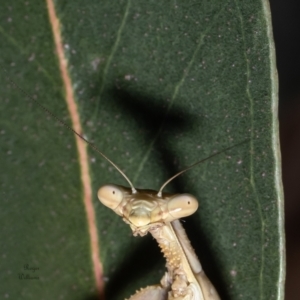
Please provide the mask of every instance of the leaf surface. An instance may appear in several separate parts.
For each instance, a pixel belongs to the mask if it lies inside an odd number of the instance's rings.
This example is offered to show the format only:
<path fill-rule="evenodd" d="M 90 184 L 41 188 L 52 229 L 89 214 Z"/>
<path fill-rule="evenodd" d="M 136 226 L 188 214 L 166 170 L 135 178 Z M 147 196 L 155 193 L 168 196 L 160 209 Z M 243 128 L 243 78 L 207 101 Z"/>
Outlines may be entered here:
<path fill-rule="evenodd" d="M 138 188 L 158 189 L 167 179 L 185 167 L 218 151 L 243 141 L 247 142 L 196 167 L 169 184 L 165 191 L 192 193 L 199 199 L 200 207 L 197 213 L 183 222 L 206 273 L 224 299 L 283 299 L 284 261 L 283 210 L 277 116 L 277 82 L 269 7 L 265 1 L 186 1 L 182 3 L 161 1 L 129 1 L 106 1 L 57 1 L 55 7 L 58 18 L 69 72 L 85 135 L 123 170 Z M 10 83 L 8 76 L 61 119 L 71 124 L 65 101 L 65 94 L 46 4 L 42 2 L 14 2 L 4 1 L 0 28 L 1 38 L 1 106 L 0 111 L 1 163 L 1 274 L 0 295 L 14 299 L 97 299 L 97 293 L 92 262 L 89 230 L 84 203 L 79 162 L 73 135 L 38 108 Z M 89 149 L 89 159 L 100 259 L 103 266 L 106 299 L 124 299 L 141 287 L 158 283 L 165 270 L 163 258 L 151 237 L 135 238 L 126 224 L 116 215 L 100 204 L 96 196 L 98 188 L 105 183 L 126 184 L 120 175 L 94 151 Z M 20 279 L 20 274 L 35 276 L 40 279 Z M 28 267 L 40 268 L 34 271 Z"/>

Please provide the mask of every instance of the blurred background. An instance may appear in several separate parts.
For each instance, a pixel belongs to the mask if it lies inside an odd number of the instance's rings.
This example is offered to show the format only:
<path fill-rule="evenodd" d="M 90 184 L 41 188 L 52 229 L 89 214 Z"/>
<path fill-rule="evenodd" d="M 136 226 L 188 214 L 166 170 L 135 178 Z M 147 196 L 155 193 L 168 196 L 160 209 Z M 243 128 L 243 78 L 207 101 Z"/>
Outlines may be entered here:
<path fill-rule="evenodd" d="M 294 0 L 270 0 L 277 60 L 277 65 L 279 80 L 279 115 L 283 179 L 285 199 L 286 235 L 287 257 L 286 300 L 300 300 L 300 175 L 300 89 L 300 1 Z"/>

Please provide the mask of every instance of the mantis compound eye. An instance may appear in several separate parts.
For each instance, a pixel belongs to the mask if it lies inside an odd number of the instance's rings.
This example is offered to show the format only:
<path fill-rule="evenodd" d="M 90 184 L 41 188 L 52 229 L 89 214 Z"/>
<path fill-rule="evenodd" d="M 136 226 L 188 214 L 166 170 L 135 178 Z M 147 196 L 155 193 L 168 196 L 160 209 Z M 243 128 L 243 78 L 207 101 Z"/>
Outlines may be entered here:
<path fill-rule="evenodd" d="M 168 211 L 171 217 L 170 216 L 170 221 L 182 218 L 182 217 L 186 217 L 192 214 L 196 211 L 198 207 L 198 203 L 197 199 L 193 196 L 189 194 L 183 194 L 175 196 L 169 200 L 167 205 Z"/>
<path fill-rule="evenodd" d="M 102 186 L 98 191 L 98 195 L 97 193 L 99 199 L 104 205 L 113 210 L 115 210 L 121 202 L 122 201 L 124 196 L 123 193 L 122 189 L 116 185 L 104 185 L 106 186 Z"/>

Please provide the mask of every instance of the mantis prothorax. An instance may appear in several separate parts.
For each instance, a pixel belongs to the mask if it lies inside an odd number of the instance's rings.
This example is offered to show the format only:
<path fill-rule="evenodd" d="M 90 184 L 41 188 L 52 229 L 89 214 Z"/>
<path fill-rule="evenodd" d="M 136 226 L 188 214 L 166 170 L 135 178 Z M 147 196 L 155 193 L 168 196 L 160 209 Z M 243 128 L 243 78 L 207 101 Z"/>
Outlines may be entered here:
<path fill-rule="evenodd" d="M 63 125 L 87 143 L 105 159 L 116 168 L 129 184 L 130 188 L 111 184 L 102 186 L 98 191 L 98 199 L 106 206 L 122 217 L 125 222 L 131 227 L 133 234 L 143 236 L 150 232 L 158 243 L 167 261 L 167 271 L 161 280 L 160 285 L 146 287 L 130 297 L 130 300 L 170 300 L 174 299 L 181 300 L 216 300 L 220 299 L 215 289 L 203 271 L 200 263 L 180 222 L 179 219 L 193 214 L 198 209 L 198 202 L 195 197 L 189 194 L 168 194 L 162 192 L 165 186 L 175 178 L 196 165 L 224 152 L 244 142 L 235 145 L 227 148 L 195 163 L 176 174 L 165 182 L 159 190 L 160 191 L 136 189 L 122 170 L 115 164 L 94 145 L 56 116 L 12 81 L 13 80 L 9 80 L 19 89 L 32 101 Z"/>

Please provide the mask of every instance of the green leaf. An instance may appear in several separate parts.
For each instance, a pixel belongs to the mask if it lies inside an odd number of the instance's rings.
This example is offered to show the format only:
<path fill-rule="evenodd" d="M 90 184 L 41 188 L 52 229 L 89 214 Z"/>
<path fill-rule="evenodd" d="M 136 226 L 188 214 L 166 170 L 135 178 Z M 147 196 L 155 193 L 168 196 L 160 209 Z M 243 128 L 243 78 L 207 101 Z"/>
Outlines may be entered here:
<path fill-rule="evenodd" d="M 200 207 L 197 213 L 183 222 L 206 273 L 224 299 L 283 299 L 284 265 L 283 204 L 277 117 L 277 81 L 269 6 L 266 1 L 191 1 L 177 2 L 129 1 L 57 1 L 55 8 L 60 22 L 63 45 L 85 135 L 127 174 L 137 188 L 158 189 L 166 180 L 184 167 L 223 149 L 248 139 L 246 143 L 215 157 L 174 180 L 165 190 L 192 193 L 199 199 Z M 91 254 L 89 230 L 84 204 L 79 162 L 73 135 L 50 117 L 10 83 L 8 76 L 60 118 L 69 123 L 70 117 L 66 108 L 65 95 L 46 4 L 42 2 L 2 1 L 0 30 L 1 36 L 1 104 L 0 108 L 1 166 L 1 265 L 0 296 L 5 299 L 98 299 Z M 131 295 L 139 288 L 158 283 L 165 270 L 164 261 L 152 237 L 135 238 L 120 217 L 101 205 L 96 196 L 98 188 L 105 183 L 126 184 L 121 176 L 93 150 L 89 149 L 90 171 L 101 261 L 104 271 L 106 299 L 122 299 Z M 20 279 L 19 274 L 27 274 L 38 279 Z M 39 269 L 29 271 L 27 265 Z"/>

